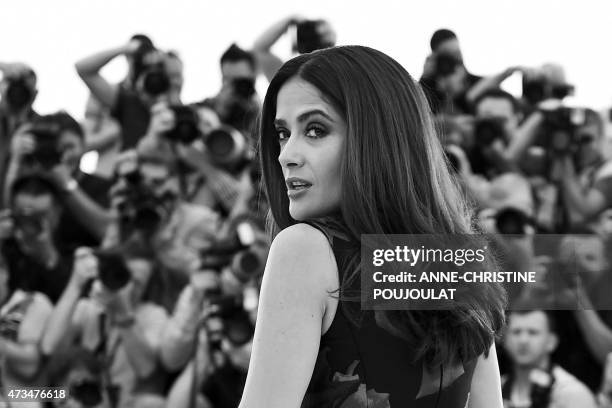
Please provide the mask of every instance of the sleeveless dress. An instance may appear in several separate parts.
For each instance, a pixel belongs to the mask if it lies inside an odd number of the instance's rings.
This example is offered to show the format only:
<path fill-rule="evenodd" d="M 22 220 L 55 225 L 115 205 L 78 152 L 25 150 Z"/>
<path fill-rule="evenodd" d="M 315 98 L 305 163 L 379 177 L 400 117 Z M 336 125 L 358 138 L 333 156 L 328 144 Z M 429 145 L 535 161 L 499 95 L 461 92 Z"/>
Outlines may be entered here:
<path fill-rule="evenodd" d="M 468 407 L 470 386 L 477 360 L 453 366 L 445 366 L 432 371 L 425 368 L 422 360 L 414 361 L 413 352 L 404 340 L 389 333 L 377 325 L 372 311 L 364 311 L 359 329 L 348 319 L 340 301 L 330 328 L 322 337 L 314 370 L 301 407 L 306 408 L 462 408 Z M 346 262 L 350 254 L 359 246 L 359 242 L 351 242 L 343 232 L 338 223 L 325 220 L 306 222 L 324 233 L 330 243 L 337 263 L 340 283 L 347 270 Z"/>

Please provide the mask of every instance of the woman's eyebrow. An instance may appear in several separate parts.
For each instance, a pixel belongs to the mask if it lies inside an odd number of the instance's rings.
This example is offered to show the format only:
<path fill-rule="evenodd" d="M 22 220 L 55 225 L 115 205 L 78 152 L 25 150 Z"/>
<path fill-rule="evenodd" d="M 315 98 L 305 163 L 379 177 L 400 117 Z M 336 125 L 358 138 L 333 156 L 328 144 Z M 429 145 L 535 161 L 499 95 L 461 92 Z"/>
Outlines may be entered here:
<path fill-rule="evenodd" d="M 307 120 L 310 117 L 317 114 L 322 116 L 328 120 L 332 122 L 333 122 L 333 120 L 330 115 L 327 114 L 327 113 L 320 109 L 314 109 L 308 111 L 301 114 L 297 117 L 298 122 L 303 122 Z"/>
<path fill-rule="evenodd" d="M 314 109 L 301 113 L 297 118 L 298 122 L 304 122 L 309 118 L 314 115 L 320 115 L 332 122 L 334 121 L 329 114 L 324 111 L 320 109 Z M 287 122 L 283 119 L 277 117 L 274 121 L 275 126 L 283 127 L 287 126 Z"/>

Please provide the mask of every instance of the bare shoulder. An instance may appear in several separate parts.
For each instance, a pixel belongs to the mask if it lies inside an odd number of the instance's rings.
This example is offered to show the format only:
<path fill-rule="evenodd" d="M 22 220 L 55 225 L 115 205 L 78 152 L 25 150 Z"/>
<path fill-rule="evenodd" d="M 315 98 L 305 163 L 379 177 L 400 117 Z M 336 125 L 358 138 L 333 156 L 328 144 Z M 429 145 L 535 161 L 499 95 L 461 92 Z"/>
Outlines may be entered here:
<path fill-rule="evenodd" d="M 268 266 L 265 273 L 272 275 L 283 275 L 284 279 L 289 279 L 294 282 L 299 281 L 308 281 L 321 284 L 326 287 L 333 285 L 334 278 L 337 274 L 337 267 L 331 246 L 325 235 L 318 229 L 308 224 L 298 223 L 284 229 L 276 236 L 271 245 L 268 260 Z"/>

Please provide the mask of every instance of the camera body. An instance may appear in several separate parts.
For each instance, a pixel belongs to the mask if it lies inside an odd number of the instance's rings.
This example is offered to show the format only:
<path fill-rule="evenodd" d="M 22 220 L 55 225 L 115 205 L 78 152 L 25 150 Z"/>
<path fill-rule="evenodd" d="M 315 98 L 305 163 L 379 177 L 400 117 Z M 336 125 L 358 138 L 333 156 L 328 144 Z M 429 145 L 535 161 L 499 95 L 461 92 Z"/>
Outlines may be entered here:
<path fill-rule="evenodd" d="M 479 147 L 488 147 L 496 140 L 502 139 L 500 140 L 506 141 L 507 137 L 502 118 L 490 117 L 492 118 L 483 118 L 477 119 L 474 125 L 474 138 L 475 144 Z"/>
<path fill-rule="evenodd" d="M 142 78 L 142 85 L 145 93 L 151 96 L 159 96 L 169 91 L 170 87 L 170 79 L 166 71 L 166 68 L 163 62 L 156 63 L 145 66 L 144 72 L 141 74 Z"/>
<path fill-rule="evenodd" d="M 214 307 L 215 312 L 208 316 L 204 324 L 207 332 L 210 348 L 214 350 L 221 350 L 221 343 L 223 339 L 227 339 L 234 347 L 239 347 L 249 342 L 253 336 L 254 330 L 254 326 L 247 311 L 243 308 L 243 300 L 241 296 L 229 295 L 216 295 L 211 302 L 211 307 Z"/>
<path fill-rule="evenodd" d="M 137 167 L 131 171 L 118 175 L 126 181 L 126 186 L 120 193 L 122 200 L 118 207 L 120 219 L 120 227 L 122 237 L 127 237 L 132 231 L 141 231 L 147 234 L 153 233 L 159 226 L 162 222 L 170 217 L 171 209 L 167 202 L 175 197 L 169 192 L 159 194 L 143 182 L 143 178 L 139 167 Z"/>
<path fill-rule="evenodd" d="M 544 111 L 544 121 L 541 132 L 537 137 L 535 144 L 528 149 L 525 157 L 521 164 L 525 174 L 549 177 L 553 162 L 559 157 L 570 155 L 573 159 L 579 151 L 582 141 L 579 129 L 586 124 L 586 113 L 584 108 L 566 107 L 561 107 L 553 111 Z"/>
<path fill-rule="evenodd" d="M 253 97 L 256 91 L 255 86 L 255 78 L 249 77 L 237 77 L 232 80 L 232 89 L 234 94 L 240 98 L 247 100 Z"/>
<path fill-rule="evenodd" d="M 548 148 L 555 154 L 559 155 L 575 153 L 579 147 L 581 141 L 577 132 L 578 128 L 586 123 L 586 116 L 585 109 L 579 108 L 562 107 L 558 109 L 550 112 L 546 112 L 545 117 L 545 123 L 544 127 L 548 137 Z"/>
<path fill-rule="evenodd" d="M 574 93 L 574 86 L 567 84 L 556 84 L 551 81 L 544 71 L 540 69 L 528 76 L 523 76 L 522 85 L 522 90 L 523 98 L 532 105 L 536 105 L 541 101 L 552 98 L 557 99 L 562 99 Z"/>
<path fill-rule="evenodd" d="M 25 108 L 30 103 L 33 101 L 35 95 L 35 91 L 24 74 L 15 78 L 9 78 L 6 93 L 8 107 L 14 112 L 18 112 Z"/>
<path fill-rule="evenodd" d="M 96 250 L 94 253 L 98 261 L 98 276 L 103 285 L 108 289 L 112 291 L 117 291 L 127 285 L 131 279 L 131 274 L 126 265 L 123 255 L 117 251 L 107 250 Z"/>
<path fill-rule="evenodd" d="M 434 78 L 443 78 L 447 77 L 451 75 L 456 71 L 457 67 L 461 66 L 463 63 L 460 58 L 453 54 L 449 53 L 439 53 L 435 55 L 434 62 Z"/>
<path fill-rule="evenodd" d="M 165 133 L 164 136 L 169 140 L 173 142 L 180 143 L 188 145 L 192 143 L 203 136 L 198 125 L 199 118 L 197 112 L 192 107 L 184 105 L 174 105 L 169 107 L 173 111 L 175 119 L 175 124 L 173 128 Z"/>
<path fill-rule="evenodd" d="M 146 61 L 147 55 L 157 50 L 150 41 L 140 41 L 140 46 L 133 56 L 133 73 L 135 81 L 142 81 L 142 88 L 145 93 L 151 96 L 157 96 L 166 93 L 170 88 L 170 79 L 167 73 L 165 65 L 163 61 L 152 63 Z"/>
<path fill-rule="evenodd" d="M 322 32 L 330 24 L 324 20 L 306 20 L 296 24 L 296 35 L 294 47 L 300 54 L 309 53 L 313 51 L 330 47 L 335 45 L 330 40 L 326 39 Z"/>
<path fill-rule="evenodd" d="M 62 131 L 61 126 L 57 123 L 50 122 L 38 123 L 35 122 L 29 131 L 34 137 L 35 143 L 35 150 L 30 154 L 24 156 L 23 161 L 28 165 L 38 165 L 45 170 L 49 170 L 61 162 L 63 153 L 59 148 L 59 139 Z"/>
<path fill-rule="evenodd" d="M 531 217 L 521 210 L 511 207 L 507 207 L 499 210 L 495 215 L 495 224 L 497 232 L 501 234 L 514 235 L 521 236 L 526 234 L 527 228 L 529 226 L 535 227 L 535 222 Z"/>
<path fill-rule="evenodd" d="M 239 282 L 244 283 L 257 276 L 263 273 L 268 252 L 267 244 L 258 239 L 256 235 L 256 227 L 247 219 L 240 219 L 235 222 L 233 227 L 227 236 L 219 238 L 208 248 L 201 253 L 202 259 L 201 268 L 208 269 L 213 269 L 219 271 L 224 267 L 229 265 L 233 275 Z"/>

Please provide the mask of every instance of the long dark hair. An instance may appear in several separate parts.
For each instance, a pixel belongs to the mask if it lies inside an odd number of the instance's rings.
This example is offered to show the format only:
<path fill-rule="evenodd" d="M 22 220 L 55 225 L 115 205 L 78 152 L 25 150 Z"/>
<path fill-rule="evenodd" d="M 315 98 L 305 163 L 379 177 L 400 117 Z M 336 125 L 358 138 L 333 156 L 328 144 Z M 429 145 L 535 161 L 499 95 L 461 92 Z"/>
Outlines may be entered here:
<path fill-rule="evenodd" d="M 436 134 L 431 113 L 422 90 L 400 64 L 382 52 L 364 46 L 342 46 L 301 55 L 285 63 L 271 81 L 264 101 L 260 124 L 260 148 L 263 178 L 271 211 L 273 234 L 297 222 L 289 214 L 289 203 L 281 167 L 278 161 L 280 150 L 274 125 L 278 91 L 291 78 L 298 77 L 315 86 L 344 119 L 347 125 L 347 136 L 341 160 L 341 185 L 343 199 L 340 210 L 342 221 L 350 237 L 359 243 L 360 234 L 473 234 L 471 211 L 448 170 L 442 147 Z M 475 308 L 473 304 L 442 311 L 376 311 L 376 321 L 386 330 L 407 340 L 416 349 L 416 356 L 434 365 L 459 359 L 465 361 L 487 352 L 504 321 L 505 292 L 501 286 L 490 285 L 476 298 L 483 303 Z M 347 288 L 360 279 L 359 252 L 355 252 L 348 274 L 344 274 L 340 289 L 341 297 Z"/>

